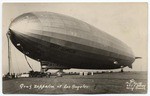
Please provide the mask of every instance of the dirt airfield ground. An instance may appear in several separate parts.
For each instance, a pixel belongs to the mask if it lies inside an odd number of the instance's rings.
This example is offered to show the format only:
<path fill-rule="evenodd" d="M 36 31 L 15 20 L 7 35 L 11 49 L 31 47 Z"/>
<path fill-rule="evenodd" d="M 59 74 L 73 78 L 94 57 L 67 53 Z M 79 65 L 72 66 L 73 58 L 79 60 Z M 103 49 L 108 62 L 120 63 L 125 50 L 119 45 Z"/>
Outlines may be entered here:
<path fill-rule="evenodd" d="M 6 94 L 110 94 L 119 94 L 124 93 L 139 94 L 144 93 L 144 95 L 147 91 L 147 72 L 125 72 L 121 73 L 108 73 L 89 75 L 85 76 L 75 75 L 66 75 L 62 77 L 59 77 L 53 76 L 49 78 L 20 78 L 16 79 L 8 80 L 3 81 L 3 93 Z"/>

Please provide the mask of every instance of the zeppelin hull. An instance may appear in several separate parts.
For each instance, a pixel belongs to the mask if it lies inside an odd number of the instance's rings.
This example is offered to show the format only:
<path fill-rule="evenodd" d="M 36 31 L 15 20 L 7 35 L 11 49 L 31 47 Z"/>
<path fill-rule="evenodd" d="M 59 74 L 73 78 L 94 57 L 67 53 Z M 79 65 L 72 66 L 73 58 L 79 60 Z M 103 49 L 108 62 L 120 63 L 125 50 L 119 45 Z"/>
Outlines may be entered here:
<path fill-rule="evenodd" d="M 14 20 L 10 27 L 10 32 L 11 34 L 10 38 L 12 42 L 16 48 L 29 57 L 38 61 L 46 61 L 55 63 L 66 67 L 67 68 L 71 68 L 92 69 L 114 69 L 123 67 L 131 65 L 134 61 L 134 57 L 129 47 L 120 41 L 103 32 L 99 31 L 98 36 L 94 35 L 98 31 L 95 28 L 81 21 L 68 17 L 69 19 L 63 15 L 62 16 L 58 14 L 52 13 L 44 13 L 43 17 L 39 14 L 43 14 L 41 13 L 28 13 L 21 16 Z M 24 24 L 24 23 L 33 25 L 31 26 L 30 26 L 26 29 L 15 29 L 14 26 Z M 71 26 L 72 22 L 77 23 L 81 25 L 82 24 L 83 25 L 79 27 Z M 21 47 L 16 45 L 19 43 Z M 115 61 L 117 61 L 117 64 L 114 64 Z M 21 24 L 17 24 L 20 23 L 21 21 Z M 45 20 L 50 20 L 48 21 Z"/>

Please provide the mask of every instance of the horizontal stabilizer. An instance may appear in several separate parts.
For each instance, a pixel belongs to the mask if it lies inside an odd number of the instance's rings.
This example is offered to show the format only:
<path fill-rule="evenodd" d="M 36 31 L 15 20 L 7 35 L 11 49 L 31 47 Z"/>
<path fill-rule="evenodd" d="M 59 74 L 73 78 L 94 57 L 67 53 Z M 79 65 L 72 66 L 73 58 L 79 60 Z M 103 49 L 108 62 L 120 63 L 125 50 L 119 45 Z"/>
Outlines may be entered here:
<path fill-rule="evenodd" d="M 135 59 L 142 59 L 142 57 L 135 57 Z"/>
<path fill-rule="evenodd" d="M 132 69 L 132 65 L 128 65 L 128 67 Z"/>

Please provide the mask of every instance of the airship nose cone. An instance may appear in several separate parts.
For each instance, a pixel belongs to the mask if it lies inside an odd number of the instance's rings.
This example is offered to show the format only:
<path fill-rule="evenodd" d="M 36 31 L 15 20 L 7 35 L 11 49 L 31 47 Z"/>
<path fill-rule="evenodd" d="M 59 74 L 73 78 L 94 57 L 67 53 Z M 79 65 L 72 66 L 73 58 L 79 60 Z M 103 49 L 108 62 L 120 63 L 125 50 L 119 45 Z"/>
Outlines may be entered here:
<path fill-rule="evenodd" d="M 33 14 L 29 13 L 25 13 L 27 14 L 24 14 L 14 19 L 11 23 L 9 28 L 12 32 L 17 33 L 21 33 L 25 34 L 33 32 L 33 30 L 36 30 L 34 29 L 38 30 L 42 29 L 41 28 L 40 22 L 38 18 L 39 17 L 37 17 Z"/>

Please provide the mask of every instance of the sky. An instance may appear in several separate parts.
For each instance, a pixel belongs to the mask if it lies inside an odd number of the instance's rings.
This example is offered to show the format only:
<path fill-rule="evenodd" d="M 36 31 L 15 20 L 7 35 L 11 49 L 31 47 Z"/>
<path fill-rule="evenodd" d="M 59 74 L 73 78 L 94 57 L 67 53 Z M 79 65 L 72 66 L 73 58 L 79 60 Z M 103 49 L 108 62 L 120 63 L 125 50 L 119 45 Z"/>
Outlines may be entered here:
<path fill-rule="evenodd" d="M 7 30 L 8 32 L 9 25 L 13 19 L 14 19 L 18 16 L 24 13 L 38 11 L 46 11 L 58 13 L 70 16 L 86 22 L 89 24 L 94 26 L 119 39 L 128 45 L 132 49 L 135 56 L 139 56 L 143 58 L 141 59 L 136 60 L 133 64 L 133 69 L 128 68 L 124 68 L 124 70 L 129 71 L 147 71 L 148 64 L 147 60 L 148 58 L 147 54 L 148 28 L 148 8 L 147 3 L 44 3 L 12 3 L 4 3 L 3 6 L 2 11 L 3 9 L 2 18 L 3 21 L 2 26 L 2 45 L 2 55 L 3 59 L 2 60 L 2 64 L 3 74 L 7 73 L 8 71 L 8 53 L 7 55 L 8 49 L 8 44 L 6 34 Z M 11 44 L 11 56 L 12 58 L 11 71 L 17 73 L 28 72 L 30 69 L 26 61 L 25 60 L 24 55 L 20 52 Z M 28 59 L 29 63 L 30 63 L 34 70 L 40 70 L 40 63 L 29 58 Z M 73 69 L 69 70 L 70 71 L 83 71 L 84 70 Z"/>

